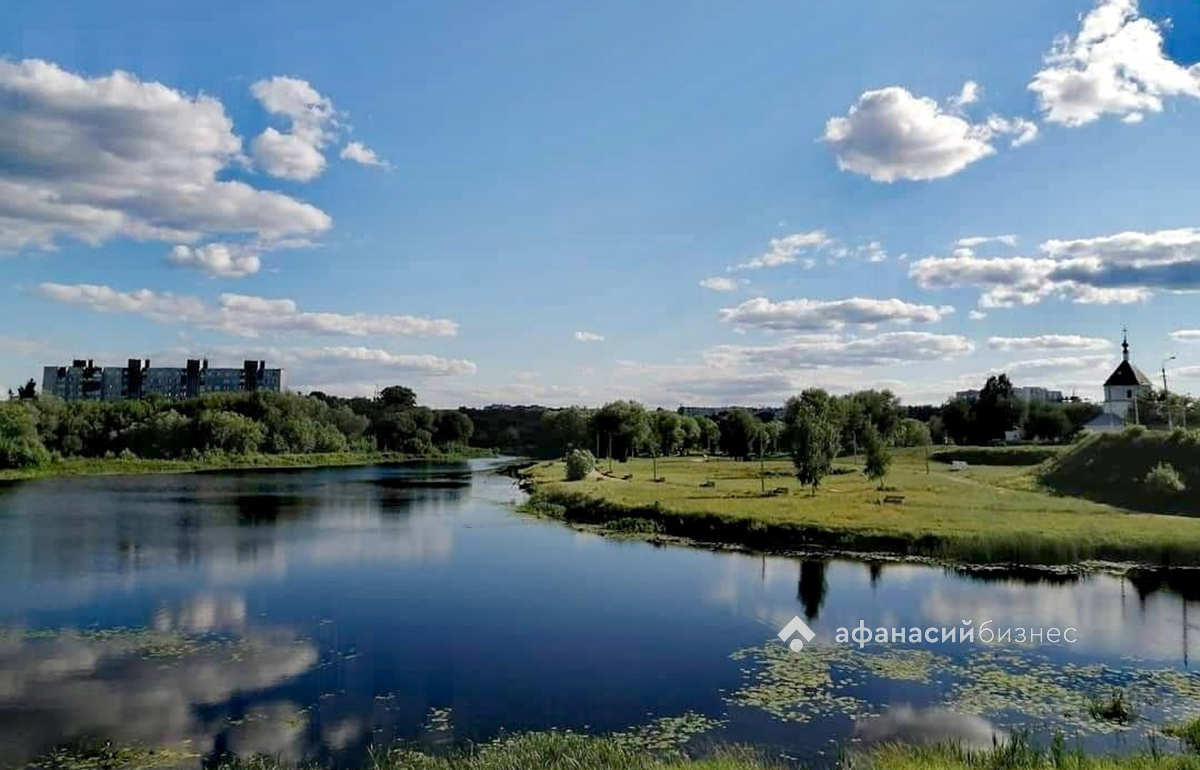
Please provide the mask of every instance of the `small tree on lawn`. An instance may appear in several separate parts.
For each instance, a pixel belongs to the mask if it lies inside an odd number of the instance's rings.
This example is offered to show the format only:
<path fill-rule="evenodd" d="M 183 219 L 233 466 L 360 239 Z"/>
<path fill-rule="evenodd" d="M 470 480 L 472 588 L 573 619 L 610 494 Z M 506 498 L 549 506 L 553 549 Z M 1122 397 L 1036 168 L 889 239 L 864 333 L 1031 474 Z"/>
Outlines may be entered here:
<path fill-rule="evenodd" d="M 567 457 L 565 464 L 566 468 L 566 479 L 570 481 L 584 480 L 595 467 L 595 459 L 590 451 L 583 449 L 576 449 L 571 451 Z"/>
<path fill-rule="evenodd" d="M 863 431 L 863 443 L 865 455 L 865 463 L 864 472 L 867 477 L 879 483 L 879 489 L 883 489 L 885 479 L 891 464 L 891 455 L 889 449 L 873 425 L 868 424 Z"/>
<path fill-rule="evenodd" d="M 790 419 L 786 433 L 791 449 L 791 455 L 797 478 L 802 485 L 810 487 L 814 497 L 822 479 L 831 471 L 833 460 L 840 447 L 840 430 L 828 414 L 818 413 L 808 404 L 796 404 L 794 409 L 788 409 Z"/>

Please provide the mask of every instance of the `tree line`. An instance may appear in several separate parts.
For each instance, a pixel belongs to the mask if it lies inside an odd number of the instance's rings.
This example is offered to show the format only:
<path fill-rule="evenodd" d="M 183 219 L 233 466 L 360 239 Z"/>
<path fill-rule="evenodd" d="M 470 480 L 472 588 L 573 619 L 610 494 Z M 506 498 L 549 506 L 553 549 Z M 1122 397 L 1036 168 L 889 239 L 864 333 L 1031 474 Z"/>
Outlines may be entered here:
<path fill-rule="evenodd" d="M 412 389 L 393 385 L 372 398 L 340 398 L 317 392 L 306 395 L 270 392 L 214 394 L 175 403 L 158 397 L 120 401 L 67 401 L 51 396 L 23 394 L 0 404 L 0 468 L 38 466 L 58 457 L 114 457 L 158 459 L 197 459 L 217 452 L 229 455 L 392 451 L 422 455 L 446 448 L 468 446 L 474 429 L 469 416 L 457 410 L 433 410 L 419 405 Z"/>

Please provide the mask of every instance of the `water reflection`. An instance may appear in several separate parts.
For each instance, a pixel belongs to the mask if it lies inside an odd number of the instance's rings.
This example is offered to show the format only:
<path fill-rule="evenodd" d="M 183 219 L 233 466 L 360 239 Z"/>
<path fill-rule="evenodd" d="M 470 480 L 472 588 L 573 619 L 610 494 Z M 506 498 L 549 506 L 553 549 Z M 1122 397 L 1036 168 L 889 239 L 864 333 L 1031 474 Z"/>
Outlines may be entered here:
<path fill-rule="evenodd" d="M 889 708 L 884 714 L 859 720 L 855 723 L 854 734 L 855 739 L 867 746 L 878 744 L 898 742 L 919 745 L 956 744 L 969 749 L 984 749 L 1006 740 L 1008 735 L 983 717 L 967 714 L 961 714 L 938 708 L 918 709 L 905 704 Z"/>
<path fill-rule="evenodd" d="M 286 629 L 264 625 L 246 625 L 243 598 L 199 595 L 180 608 L 164 609 L 155 615 L 153 628 L 46 632 L 8 631 L 0 639 L 0 757 L 22 763 L 59 744 L 85 736 L 102 736 L 115 742 L 175 748 L 189 746 L 203 750 L 228 728 L 225 709 L 234 697 L 268 690 L 311 670 L 318 662 L 317 648 Z M 239 736 L 235 729 L 233 740 L 275 749 L 281 745 L 251 734 Z M 191 632 L 240 629 L 236 634 L 221 637 Z"/>
<path fill-rule="evenodd" d="M 828 584 L 826 578 L 827 560 L 804 559 L 800 564 L 800 572 L 797 587 L 797 598 L 803 605 L 805 617 L 810 621 L 815 621 L 818 617 L 828 589 Z"/>

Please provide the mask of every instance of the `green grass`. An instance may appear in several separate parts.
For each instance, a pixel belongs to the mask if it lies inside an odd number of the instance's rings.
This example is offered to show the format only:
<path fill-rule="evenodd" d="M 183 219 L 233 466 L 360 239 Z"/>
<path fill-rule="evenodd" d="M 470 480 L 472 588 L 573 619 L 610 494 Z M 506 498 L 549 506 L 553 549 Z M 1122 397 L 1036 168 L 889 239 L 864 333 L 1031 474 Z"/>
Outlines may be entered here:
<path fill-rule="evenodd" d="M 1178 738 L 1187 749 L 1195 753 L 1200 754 L 1200 717 L 1183 724 L 1170 726 L 1164 730 L 1167 735 Z"/>
<path fill-rule="evenodd" d="M 867 753 L 853 756 L 845 763 L 850 770 L 1200 770 L 1200 757 L 1192 755 L 1168 754 L 1153 750 L 1120 755 L 1093 755 L 1066 748 L 1060 739 L 1056 739 L 1048 749 L 1043 750 L 1033 746 L 1019 735 L 1007 743 L 985 750 L 971 751 L 953 746 L 915 747 L 896 745 L 883 746 Z"/>
<path fill-rule="evenodd" d="M 402 748 L 376 752 L 361 770 L 781 770 L 784 766 L 747 749 L 722 749 L 702 758 L 648 752 L 625 745 L 617 740 L 551 732 L 521 735 L 443 756 L 433 756 Z M 1200 756 L 1167 754 L 1154 751 L 1121 755 L 1091 755 L 1065 748 L 1060 739 L 1043 751 L 1018 735 L 1006 743 L 984 750 L 971 751 L 954 746 L 914 747 L 895 744 L 846 754 L 840 763 L 841 770 L 1200 770 Z M 90 752 L 57 751 L 29 767 L 62 770 L 137 770 L 164 767 L 181 755 L 104 747 Z M 216 770 L 289 770 L 296 767 L 265 756 L 224 760 L 212 766 Z"/>
<path fill-rule="evenodd" d="M 783 486 L 788 494 L 762 496 L 758 463 L 686 457 L 658 459 L 659 484 L 652 481 L 650 459 L 613 464 L 614 477 L 565 482 L 561 463 L 541 463 L 524 471 L 536 506 L 560 506 L 569 521 L 600 524 L 627 517 L 660 521 L 666 534 L 775 550 L 820 547 L 862 552 L 879 551 L 973 563 L 1067 564 L 1092 559 L 1160 565 L 1200 565 L 1200 519 L 1134 513 L 1081 498 L 1052 494 L 1041 485 L 1035 469 L 1010 466 L 975 466 L 956 472 L 932 462 L 927 473 L 924 449 L 896 450 L 886 485 L 905 498 L 901 504 L 885 503 L 875 484 L 860 473 L 861 465 L 845 460 L 837 462 L 841 473 L 827 477 L 815 498 L 799 486 L 786 459 L 766 461 L 766 491 Z M 598 469 L 606 471 L 609 463 L 601 461 Z"/>
<path fill-rule="evenodd" d="M 468 449 L 462 452 L 412 455 L 395 452 L 349 452 L 293 454 L 212 455 L 193 460 L 159 460 L 135 458 L 64 458 L 42 466 L 20 469 L 0 470 L 0 481 L 62 476 L 190 473 L 207 471 L 249 469 L 275 469 L 363 465 L 420 460 L 452 460 L 494 456 L 490 450 Z"/>
<path fill-rule="evenodd" d="M 1085 440 L 1054 462 L 1044 477 L 1044 484 L 1057 491 L 1136 510 L 1175 513 L 1200 516 L 1200 431 L 1153 432 L 1142 429 L 1133 429 L 1122 433 L 1098 435 Z M 1163 493 L 1146 484 L 1146 475 L 1159 463 L 1169 464 L 1177 471 L 1186 488 L 1176 493 Z"/>

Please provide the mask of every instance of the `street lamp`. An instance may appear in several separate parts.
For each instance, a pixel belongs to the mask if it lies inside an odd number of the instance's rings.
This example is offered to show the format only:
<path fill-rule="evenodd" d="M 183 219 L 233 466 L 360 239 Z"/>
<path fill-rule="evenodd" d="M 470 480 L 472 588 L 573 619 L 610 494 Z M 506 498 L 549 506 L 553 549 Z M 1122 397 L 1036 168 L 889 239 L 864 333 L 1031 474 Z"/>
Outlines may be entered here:
<path fill-rule="evenodd" d="M 1168 425 L 1169 429 L 1173 429 L 1173 421 L 1169 399 L 1169 393 L 1165 368 L 1165 364 L 1176 359 L 1176 355 L 1172 355 L 1162 360 L 1161 370 L 1163 379 L 1164 405 L 1165 403 L 1168 419 Z M 1185 421 L 1186 419 L 1186 411 L 1185 413 Z"/>

